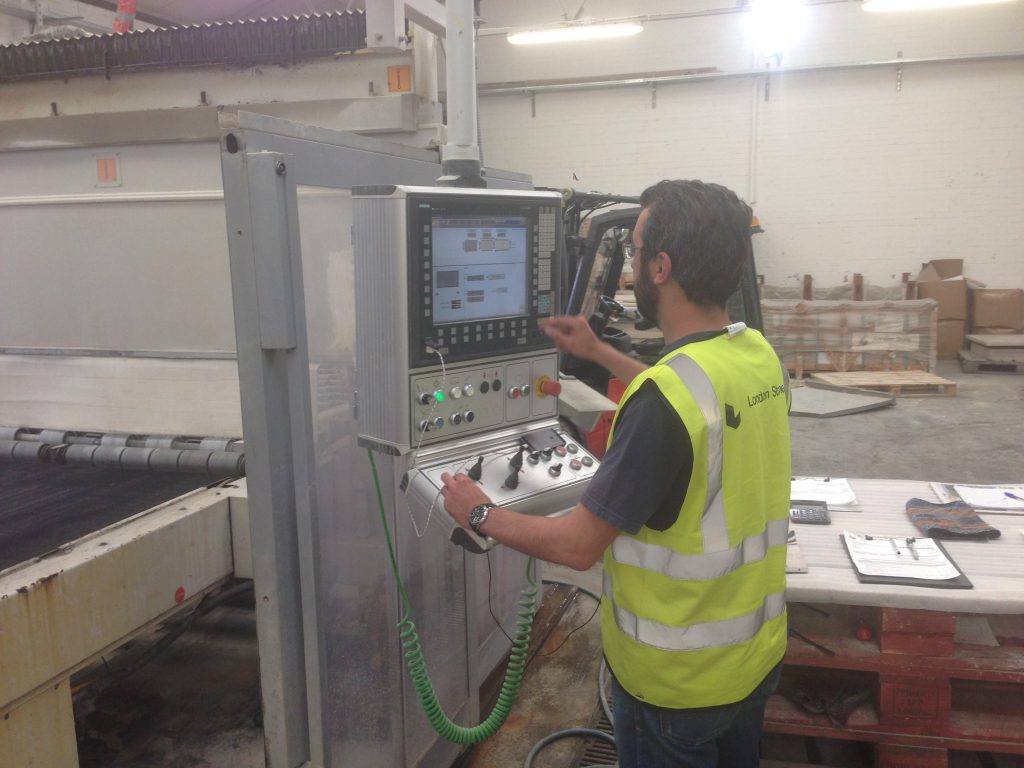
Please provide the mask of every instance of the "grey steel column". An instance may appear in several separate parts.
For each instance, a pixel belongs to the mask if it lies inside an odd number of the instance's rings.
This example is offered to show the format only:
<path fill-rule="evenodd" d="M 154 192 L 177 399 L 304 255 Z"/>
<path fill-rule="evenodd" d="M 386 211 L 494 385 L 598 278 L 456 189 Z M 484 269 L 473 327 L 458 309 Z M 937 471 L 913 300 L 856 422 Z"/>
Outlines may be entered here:
<path fill-rule="evenodd" d="M 282 170 L 286 157 L 267 152 L 248 155 L 243 150 L 222 153 L 232 286 L 244 431 L 251 438 L 247 443 L 248 480 L 265 741 L 267 768 L 293 768 L 311 759 L 307 701 L 303 598 L 300 576 L 299 537 L 295 506 L 295 484 L 290 439 L 270 440 L 271 436 L 287 437 L 291 433 L 289 377 L 290 359 L 305 355 L 298 350 L 287 225 L 287 188 Z"/>

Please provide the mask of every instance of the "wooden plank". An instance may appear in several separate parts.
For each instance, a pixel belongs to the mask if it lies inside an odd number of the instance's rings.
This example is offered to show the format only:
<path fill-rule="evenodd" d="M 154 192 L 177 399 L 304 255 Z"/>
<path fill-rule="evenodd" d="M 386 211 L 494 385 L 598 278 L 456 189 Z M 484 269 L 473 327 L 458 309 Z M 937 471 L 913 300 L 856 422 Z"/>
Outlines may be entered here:
<path fill-rule="evenodd" d="M 923 734 L 941 735 L 947 730 L 952 702 L 952 688 L 948 679 L 936 679 L 919 676 L 893 675 L 882 674 L 880 678 L 879 719 L 883 726 L 902 726 Z"/>
<path fill-rule="evenodd" d="M 922 371 L 852 371 L 848 372 L 824 373 L 818 372 L 811 375 L 812 379 L 833 385 L 884 391 L 896 396 L 901 395 L 926 395 L 930 394 L 951 396 L 956 394 L 956 382 Z"/>
<path fill-rule="evenodd" d="M 875 768 L 946 768 L 949 764 L 947 750 L 884 743 L 877 745 Z"/>

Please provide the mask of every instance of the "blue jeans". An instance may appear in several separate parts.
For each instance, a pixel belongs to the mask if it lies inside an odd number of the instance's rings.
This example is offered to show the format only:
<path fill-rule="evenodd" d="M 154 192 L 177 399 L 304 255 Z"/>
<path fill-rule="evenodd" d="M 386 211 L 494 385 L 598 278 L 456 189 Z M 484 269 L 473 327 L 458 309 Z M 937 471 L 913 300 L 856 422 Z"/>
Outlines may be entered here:
<path fill-rule="evenodd" d="M 766 702 L 777 686 L 781 675 L 781 663 L 771 671 L 751 694 L 741 701 L 726 705 L 688 709 L 670 709 L 653 706 L 639 701 L 626 692 L 612 674 L 614 732 L 620 768 L 758 768 L 760 756 L 760 744 Z"/>

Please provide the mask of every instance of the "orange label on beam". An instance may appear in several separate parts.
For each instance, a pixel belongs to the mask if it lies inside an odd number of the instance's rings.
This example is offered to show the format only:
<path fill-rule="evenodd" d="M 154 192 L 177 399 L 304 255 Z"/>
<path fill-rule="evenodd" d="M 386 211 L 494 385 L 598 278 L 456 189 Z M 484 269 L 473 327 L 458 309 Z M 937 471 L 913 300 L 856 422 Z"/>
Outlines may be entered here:
<path fill-rule="evenodd" d="M 394 65 L 387 68 L 388 76 L 388 91 L 392 93 L 408 92 L 412 90 L 411 77 L 411 67 L 408 65 Z"/>

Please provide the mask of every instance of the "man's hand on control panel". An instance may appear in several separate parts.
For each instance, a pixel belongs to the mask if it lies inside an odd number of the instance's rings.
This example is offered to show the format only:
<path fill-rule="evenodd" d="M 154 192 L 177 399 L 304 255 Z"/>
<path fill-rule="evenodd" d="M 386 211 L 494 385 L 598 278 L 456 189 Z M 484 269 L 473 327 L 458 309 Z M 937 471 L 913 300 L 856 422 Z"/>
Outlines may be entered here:
<path fill-rule="evenodd" d="M 441 490 L 445 508 L 449 515 L 462 527 L 469 528 L 469 513 L 477 506 L 491 501 L 477 483 L 462 473 L 454 475 L 446 472 L 441 475 L 443 486 Z"/>

